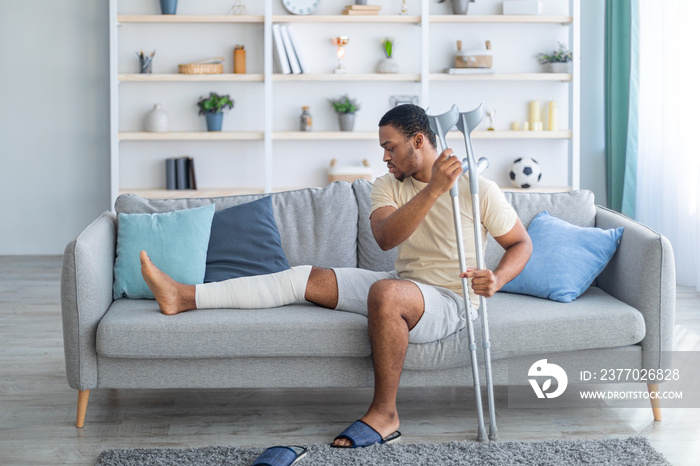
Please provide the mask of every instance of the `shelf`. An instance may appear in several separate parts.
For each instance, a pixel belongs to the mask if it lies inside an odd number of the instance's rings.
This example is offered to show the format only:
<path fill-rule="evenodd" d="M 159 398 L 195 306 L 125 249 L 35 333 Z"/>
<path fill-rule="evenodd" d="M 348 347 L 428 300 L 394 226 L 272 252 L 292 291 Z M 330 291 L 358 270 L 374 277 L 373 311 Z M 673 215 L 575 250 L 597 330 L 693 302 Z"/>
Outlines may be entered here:
<path fill-rule="evenodd" d="M 454 75 L 446 73 L 436 73 L 428 75 L 431 81 L 542 81 L 546 82 L 557 81 L 568 82 L 572 81 L 572 74 L 566 73 L 503 73 L 481 74 L 476 74 Z"/>
<path fill-rule="evenodd" d="M 273 81 L 331 81 L 335 82 L 344 81 L 385 81 L 394 82 L 398 81 L 409 82 L 420 82 L 420 74 L 383 74 L 379 73 L 359 74 L 279 74 L 277 73 L 273 75 Z"/>
<path fill-rule="evenodd" d="M 291 145 L 294 152 L 304 153 L 316 145 L 335 146 L 343 153 L 353 153 L 367 147 L 378 147 L 378 130 L 374 124 L 358 125 L 358 131 L 320 131 L 300 132 L 294 124 L 276 125 L 276 115 L 293 101 L 292 97 L 314 95 L 319 87 L 339 88 L 367 83 L 361 86 L 371 100 L 399 90 L 418 95 L 422 106 L 427 107 L 447 97 L 465 92 L 482 92 L 517 103 L 533 97 L 567 99 L 566 118 L 561 118 L 562 131 L 508 131 L 510 124 L 502 119 L 496 121 L 504 130 L 486 131 L 486 123 L 470 135 L 472 139 L 488 146 L 494 161 L 512 157 L 510 149 L 516 146 L 539 148 L 557 155 L 566 155 L 567 177 L 560 173 L 550 181 L 557 186 L 521 190 L 527 192 L 560 192 L 578 188 L 580 173 L 580 66 L 572 66 L 572 73 L 547 73 L 532 60 L 498 73 L 449 75 L 440 67 L 431 67 L 431 57 L 440 47 L 431 40 L 432 33 L 447 28 L 456 31 L 478 28 L 482 33 L 493 33 L 508 38 L 509 48 L 515 52 L 518 38 L 528 37 L 528 56 L 537 54 L 533 44 L 566 36 L 576 58 L 580 53 L 580 0 L 568 0 L 568 8 L 556 9 L 557 15 L 474 15 L 430 14 L 432 0 L 414 1 L 421 7 L 406 15 L 399 15 L 397 9 L 381 11 L 379 15 L 342 15 L 339 8 L 326 15 L 290 15 L 271 0 L 262 2 L 253 14 L 241 16 L 223 14 L 226 10 L 199 5 L 183 15 L 138 14 L 128 1 L 110 0 L 110 130 L 111 196 L 113 201 L 120 192 L 133 192 L 141 196 L 157 198 L 208 197 L 282 190 L 275 179 L 279 178 L 278 153 Z M 286 74 L 275 73 L 275 45 L 271 24 L 289 24 L 317 37 L 325 30 L 356 28 L 356 34 L 372 34 L 388 26 L 415 45 L 410 66 L 401 67 L 407 73 L 383 74 L 366 67 L 368 73 L 334 74 L 332 68 L 321 67 L 323 57 L 311 57 L 320 73 Z M 261 93 L 245 105 L 260 124 L 244 126 L 256 131 L 207 132 L 203 124 L 177 125 L 178 131 L 162 133 L 144 132 L 138 118 L 143 98 L 133 99 L 132 93 L 150 95 L 152 89 L 173 97 L 186 87 L 213 85 L 234 86 L 242 92 L 257 90 Z M 194 75 L 177 74 L 177 66 L 172 66 L 157 74 L 136 74 L 131 66 L 118 70 L 127 55 L 133 63 L 133 52 L 119 45 L 122 36 L 129 36 L 125 43 L 147 40 L 154 34 L 166 34 L 162 39 L 187 37 L 199 47 L 231 47 L 229 26 L 234 34 L 243 27 L 246 40 L 254 40 L 257 45 L 255 73 Z M 133 156 L 149 146 L 168 155 L 183 144 L 226 157 L 232 148 L 256 155 L 257 168 L 245 168 L 262 175 L 250 188 L 236 189 L 235 184 L 247 184 L 248 173 L 232 176 L 207 167 L 213 185 L 230 187 L 193 190 L 167 190 L 152 187 L 160 183 L 157 178 L 143 183 L 131 182 L 135 178 L 123 169 L 138 170 L 139 164 L 131 165 Z M 198 39 L 192 27 L 217 27 L 217 43 L 208 45 L 209 38 Z M 448 133 L 449 145 L 463 147 L 463 134 L 455 130 Z M 311 184 L 323 182 L 316 174 L 307 178 Z M 123 185 L 152 186 L 148 189 L 126 189 Z M 334 121 L 327 121 L 324 128 L 335 129 Z M 129 164 L 120 163 L 120 151 L 128 160 Z M 120 102 L 126 109 L 120 118 Z M 502 185 L 510 185 L 501 173 Z M 505 191 L 522 191 L 505 186 Z M 163 29 L 158 24 L 171 24 Z M 226 128 L 239 129 L 239 124 Z"/>
<path fill-rule="evenodd" d="M 194 75 L 186 74 L 119 74 L 117 79 L 121 82 L 264 82 L 264 74 L 198 74 Z M 276 73 L 272 77 L 273 81 L 326 81 L 331 82 L 354 81 L 358 82 L 365 81 L 394 82 L 420 82 L 422 76 L 418 73 L 384 74 L 378 73 L 356 74 L 282 74 Z M 572 75 L 567 73 L 529 73 L 454 75 L 443 73 L 429 74 L 430 81 L 541 81 L 545 82 L 556 81 L 568 82 L 572 81 Z"/>
<path fill-rule="evenodd" d="M 294 131 L 282 131 L 273 133 L 272 140 L 378 140 L 378 131 L 312 131 L 308 132 Z M 562 131 L 474 131 L 471 135 L 472 139 L 553 139 L 570 139 L 572 135 L 571 131 L 564 130 Z M 447 138 L 463 138 L 463 133 L 456 131 L 447 134 Z"/>
<path fill-rule="evenodd" d="M 264 23 L 264 16 L 261 15 L 117 15 L 117 23 Z"/>
<path fill-rule="evenodd" d="M 378 140 L 378 131 L 311 131 L 307 132 L 297 131 L 277 131 L 279 132 L 274 132 L 272 136 L 273 140 Z"/>
<path fill-rule="evenodd" d="M 530 193 L 551 193 L 568 192 L 573 190 L 570 186 L 566 186 L 556 187 L 558 186 L 549 187 L 545 186 L 541 187 L 537 186 L 532 188 L 518 188 L 510 186 L 501 186 L 500 189 L 505 192 Z"/>
<path fill-rule="evenodd" d="M 572 139 L 572 132 L 568 130 L 552 131 L 522 131 L 500 130 L 498 131 L 476 131 L 472 132 L 471 137 L 473 139 Z M 447 134 L 447 138 L 462 138 L 464 137 L 462 133 L 458 131 L 452 131 Z"/>
<path fill-rule="evenodd" d="M 219 197 L 246 194 L 259 194 L 263 193 L 263 189 L 259 188 L 242 189 L 226 188 L 213 188 L 193 190 L 172 190 L 153 188 L 146 188 L 130 189 L 124 188 L 119 190 L 119 194 L 134 194 L 144 198 L 153 199 L 167 199 L 190 198 L 198 198 Z"/>
<path fill-rule="evenodd" d="M 322 15 L 272 15 L 272 22 L 277 23 L 396 23 L 421 24 L 421 16 L 417 15 Z"/>
<path fill-rule="evenodd" d="M 246 131 L 224 132 L 216 132 L 200 131 L 197 132 L 119 132 L 119 141 L 190 141 L 221 140 L 236 140 L 240 141 L 251 140 L 263 140 L 263 132 Z"/>
<path fill-rule="evenodd" d="M 572 17 L 563 15 L 431 15 L 428 20 L 432 23 L 521 23 L 539 23 L 568 24 L 572 24 Z"/>
<path fill-rule="evenodd" d="M 194 198 L 206 198 L 253 194 L 264 194 L 263 188 L 213 188 L 193 190 L 172 190 L 153 188 L 144 188 L 130 189 L 124 188 L 119 190 L 119 194 L 134 194 L 143 198 L 152 199 L 171 199 Z M 568 192 L 573 189 L 567 186 L 559 187 L 536 187 L 524 189 L 507 186 L 501 186 L 500 189 L 505 192 L 534 193 L 550 193 Z M 291 187 L 276 189 L 271 192 L 281 192 L 290 190 L 301 189 Z"/>
<path fill-rule="evenodd" d="M 262 82 L 264 78 L 263 74 L 119 74 L 117 79 L 121 82 Z"/>
<path fill-rule="evenodd" d="M 279 23 L 398 23 L 421 24 L 421 15 L 381 15 L 272 15 L 272 22 Z M 264 23 L 264 15 L 245 15 L 241 16 L 233 15 L 117 15 L 117 23 Z M 572 24 L 572 17 L 564 15 L 431 15 L 428 20 L 432 23 L 549 23 Z"/>

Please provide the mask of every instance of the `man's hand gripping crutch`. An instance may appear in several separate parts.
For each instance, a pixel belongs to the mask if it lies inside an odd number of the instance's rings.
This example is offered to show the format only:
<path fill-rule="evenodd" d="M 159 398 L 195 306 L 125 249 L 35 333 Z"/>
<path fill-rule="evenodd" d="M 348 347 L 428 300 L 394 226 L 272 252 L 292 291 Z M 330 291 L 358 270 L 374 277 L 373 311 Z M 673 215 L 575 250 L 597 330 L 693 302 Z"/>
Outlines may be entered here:
<path fill-rule="evenodd" d="M 461 113 L 454 104 L 449 111 L 443 114 L 434 116 L 428 115 L 430 126 L 437 136 L 443 151 L 447 148 L 445 135 L 456 125 L 464 136 L 467 156 L 462 162 L 463 173 L 469 172 L 474 222 L 474 235 L 478 270 L 485 268 L 483 255 L 478 187 L 478 176 L 488 165 L 488 159 L 482 158 L 476 162 L 471 142 L 470 134 L 483 118 L 484 112 L 482 104 L 472 111 Z M 459 260 L 463 295 L 467 316 L 467 326 L 472 373 L 475 391 L 478 425 L 477 441 L 487 441 L 483 415 L 474 329 L 471 317 L 472 307 L 467 280 L 464 275 L 467 271 L 459 203 L 458 179 L 450 190 L 452 203 Z M 479 314 L 482 318 L 483 342 L 490 422 L 489 439 L 496 440 L 497 436 L 490 353 L 490 340 L 485 298 L 479 295 Z"/>

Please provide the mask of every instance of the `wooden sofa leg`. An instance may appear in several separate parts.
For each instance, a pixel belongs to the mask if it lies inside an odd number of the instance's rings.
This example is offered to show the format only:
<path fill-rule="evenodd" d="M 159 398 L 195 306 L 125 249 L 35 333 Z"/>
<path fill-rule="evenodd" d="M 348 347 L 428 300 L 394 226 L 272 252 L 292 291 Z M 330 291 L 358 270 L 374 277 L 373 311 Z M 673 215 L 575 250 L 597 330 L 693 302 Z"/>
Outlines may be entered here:
<path fill-rule="evenodd" d="M 650 399 L 653 413 L 654 421 L 660 421 L 662 420 L 660 399 L 651 397 Z M 657 394 L 652 396 L 658 396 L 659 392 L 659 384 L 647 384 L 649 394 L 655 393 Z"/>
<path fill-rule="evenodd" d="M 80 390 L 78 394 L 77 416 L 76 421 L 76 428 L 83 428 L 87 408 L 90 391 L 88 390 Z"/>

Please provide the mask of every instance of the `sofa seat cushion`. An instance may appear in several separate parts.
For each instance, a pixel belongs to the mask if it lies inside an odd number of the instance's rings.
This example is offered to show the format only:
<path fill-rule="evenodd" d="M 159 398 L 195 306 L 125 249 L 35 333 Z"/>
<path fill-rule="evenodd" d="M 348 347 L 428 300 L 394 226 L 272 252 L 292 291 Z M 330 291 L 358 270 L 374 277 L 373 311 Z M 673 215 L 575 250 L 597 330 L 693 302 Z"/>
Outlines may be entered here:
<path fill-rule="evenodd" d="M 284 357 L 305 356 L 368 357 L 371 353 L 367 332 L 367 319 L 362 315 L 325 309 L 309 304 L 297 304 L 277 308 L 258 310 L 222 309 L 215 310 L 207 309 L 191 311 L 172 316 L 166 316 L 161 314 L 155 301 L 121 299 L 114 302 L 98 325 L 96 340 L 97 353 L 102 356 L 117 358 L 143 358 L 147 359 L 178 358 Z"/>
<path fill-rule="evenodd" d="M 487 301 L 489 325 L 492 345 L 491 352 L 492 360 L 529 354 L 543 354 L 590 349 L 621 347 L 638 343 L 645 337 L 646 329 L 642 314 L 632 307 L 620 301 L 598 288 L 592 286 L 575 301 L 570 303 L 561 303 L 541 298 L 500 292 Z M 404 369 L 439 369 L 468 366 L 469 353 L 467 333 L 464 329 L 440 341 L 417 345 L 409 345 Z M 481 318 L 475 321 L 475 331 L 479 353 L 482 347 Z M 479 356 L 480 364 L 483 357 Z"/>

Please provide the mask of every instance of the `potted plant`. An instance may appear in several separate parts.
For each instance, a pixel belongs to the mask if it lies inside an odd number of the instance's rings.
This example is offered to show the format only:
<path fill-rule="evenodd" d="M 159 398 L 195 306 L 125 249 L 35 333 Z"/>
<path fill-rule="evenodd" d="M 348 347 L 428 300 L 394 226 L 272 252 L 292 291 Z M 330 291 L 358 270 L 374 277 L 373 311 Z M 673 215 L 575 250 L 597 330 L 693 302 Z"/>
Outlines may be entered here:
<path fill-rule="evenodd" d="M 548 53 L 540 53 L 538 56 L 540 63 L 548 66 L 548 71 L 558 73 L 566 73 L 570 72 L 570 63 L 572 60 L 572 52 L 567 49 L 565 45 L 560 42 L 557 44 L 559 45 L 558 49 Z"/>
<path fill-rule="evenodd" d="M 197 104 L 199 107 L 199 115 L 205 115 L 208 131 L 221 131 L 223 116 L 224 111 L 234 108 L 235 102 L 231 99 L 229 95 L 219 95 L 211 91 L 209 97 L 201 97 Z"/>
<path fill-rule="evenodd" d="M 469 5 L 470 2 L 475 2 L 475 0 L 452 0 L 452 8 L 453 14 L 467 14 Z M 443 3 L 447 0 L 439 0 L 438 3 Z"/>
<path fill-rule="evenodd" d="M 355 112 L 359 110 L 360 106 L 355 99 L 349 97 L 347 93 L 338 99 L 329 99 L 339 118 L 339 123 L 341 131 L 352 131 L 354 126 Z"/>
<path fill-rule="evenodd" d="M 177 6 L 177 0 L 160 0 L 161 11 L 163 15 L 174 15 L 176 14 Z"/>
<path fill-rule="evenodd" d="M 381 42 L 385 57 L 379 64 L 377 71 L 380 73 L 398 73 L 399 69 L 398 65 L 393 58 L 393 49 L 395 41 L 394 38 L 384 38 Z"/>

